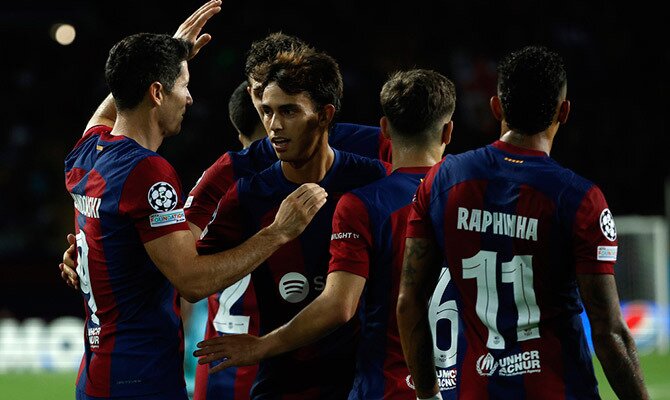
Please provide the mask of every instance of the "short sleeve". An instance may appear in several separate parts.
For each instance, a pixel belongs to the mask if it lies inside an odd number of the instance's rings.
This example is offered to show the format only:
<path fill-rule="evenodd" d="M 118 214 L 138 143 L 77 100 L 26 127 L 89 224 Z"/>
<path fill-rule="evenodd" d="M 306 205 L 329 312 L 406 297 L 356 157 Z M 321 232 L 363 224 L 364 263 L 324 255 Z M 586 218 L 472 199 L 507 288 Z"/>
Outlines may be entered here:
<path fill-rule="evenodd" d="M 240 244 L 246 239 L 245 234 L 245 221 L 239 199 L 239 180 L 219 201 L 210 223 L 205 226 L 200 239 L 196 242 L 196 247 L 199 254 L 212 254 L 216 252 L 232 248 Z"/>
<path fill-rule="evenodd" d="M 147 242 L 179 230 L 189 230 L 183 209 L 181 185 L 176 173 L 169 163 L 160 156 L 151 156 L 145 158 L 136 165 L 128 176 L 123 188 L 119 203 L 119 214 L 131 217 L 143 243 Z"/>
<path fill-rule="evenodd" d="M 234 184 L 234 174 L 232 160 L 229 153 L 226 153 L 207 169 L 191 190 L 184 206 L 187 220 L 202 229 L 212 220 L 212 216 L 216 208 L 219 201 L 224 195 Z"/>
<path fill-rule="evenodd" d="M 331 258 L 328 272 L 339 271 L 346 271 L 363 277 L 367 279 L 369 275 L 370 253 L 372 245 L 368 211 L 362 201 L 352 193 L 347 193 L 339 200 L 333 217 L 330 247 Z"/>
<path fill-rule="evenodd" d="M 576 265 L 576 274 L 613 274 L 618 248 L 616 227 L 613 216 L 599 187 L 593 186 L 586 194 L 582 200 L 575 217 L 573 242 Z"/>
<path fill-rule="evenodd" d="M 434 234 L 429 212 L 431 189 L 433 182 L 442 162 L 440 162 L 431 168 L 419 186 L 411 205 L 411 209 L 409 213 L 405 238 L 431 238 Z"/>

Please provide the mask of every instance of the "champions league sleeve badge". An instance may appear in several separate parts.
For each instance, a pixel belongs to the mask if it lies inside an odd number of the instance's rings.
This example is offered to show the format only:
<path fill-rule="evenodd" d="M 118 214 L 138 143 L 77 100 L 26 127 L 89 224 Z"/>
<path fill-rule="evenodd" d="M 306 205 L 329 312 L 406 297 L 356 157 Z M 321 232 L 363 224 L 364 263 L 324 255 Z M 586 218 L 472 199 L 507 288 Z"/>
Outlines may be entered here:
<path fill-rule="evenodd" d="M 617 233 L 615 224 L 613 216 L 611 212 L 607 207 L 600 213 L 600 228 L 604 236 L 610 241 L 615 241 L 617 237 Z"/>
<path fill-rule="evenodd" d="M 158 212 L 164 212 L 172 210 L 175 208 L 178 202 L 178 197 L 175 189 L 168 182 L 157 182 L 148 190 L 148 202 L 151 207 Z"/>

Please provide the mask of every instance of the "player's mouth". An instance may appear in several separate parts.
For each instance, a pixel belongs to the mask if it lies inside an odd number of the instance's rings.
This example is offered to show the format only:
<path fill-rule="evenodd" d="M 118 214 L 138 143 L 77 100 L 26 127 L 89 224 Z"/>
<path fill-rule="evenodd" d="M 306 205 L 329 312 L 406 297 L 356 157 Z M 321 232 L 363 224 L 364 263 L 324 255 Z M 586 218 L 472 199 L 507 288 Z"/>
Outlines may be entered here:
<path fill-rule="evenodd" d="M 271 139 L 271 141 L 276 152 L 280 153 L 288 150 L 288 146 L 290 142 L 290 139 L 288 139 L 280 137 L 275 137 Z"/>

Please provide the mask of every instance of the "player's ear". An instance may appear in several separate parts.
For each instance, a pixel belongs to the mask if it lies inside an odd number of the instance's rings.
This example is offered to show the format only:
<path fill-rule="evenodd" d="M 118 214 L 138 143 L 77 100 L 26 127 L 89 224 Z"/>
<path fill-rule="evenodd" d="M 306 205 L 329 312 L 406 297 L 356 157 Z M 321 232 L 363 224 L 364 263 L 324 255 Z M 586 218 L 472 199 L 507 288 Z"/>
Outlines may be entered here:
<path fill-rule="evenodd" d="M 330 125 L 334 117 L 335 113 L 335 109 L 334 105 L 330 104 L 328 104 L 324 106 L 322 110 L 319 114 L 319 124 L 322 126 L 326 126 L 326 127 Z"/>
<path fill-rule="evenodd" d="M 383 116 L 380 120 L 380 124 L 381 132 L 382 136 L 390 140 L 391 138 L 389 132 L 389 123 L 387 117 Z"/>
<path fill-rule="evenodd" d="M 161 83 L 155 80 L 149 87 L 148 92 L 148 96 L 152 104 L 158 106 L 162 103 L 164 96 L 162 89 L 163 88 Z"/>
<path fill-rule="evenodd" d="M 567 121 L 570 110 L 570 104 L 569 100 L 563 100 L 560 105 L 559 108 L 558 112 L 557 121 L 561 124 L 565 124 Z"/>
<path fill-rule="evenodd" d="M 499 97 L 496 95 L 497 96 L 492 96 L 490 100 L 490 107 L 494 117 L 497 121 L 502 121 L 503 119 L 502 105 Z"/>
<path fill-rule="evenodd" d="M 448 145 L 450 142 L 454 124 L 452 120 L 449 121 L 449 122 L 443 125 L 442 131 L 442 135 L 441 139 L 443 144 Z"/>

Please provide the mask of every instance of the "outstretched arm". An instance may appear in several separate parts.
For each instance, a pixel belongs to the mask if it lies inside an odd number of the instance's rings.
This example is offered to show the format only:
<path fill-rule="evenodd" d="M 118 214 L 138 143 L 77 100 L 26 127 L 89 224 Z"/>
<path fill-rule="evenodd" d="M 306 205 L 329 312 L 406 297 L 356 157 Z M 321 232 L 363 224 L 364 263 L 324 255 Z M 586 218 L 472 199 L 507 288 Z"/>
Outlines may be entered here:
<path fill-rule="evenodd" d="M 648 399 L 649 395 L 644 385 L 642 372 L 640 367 L 635 344 L 628 328 L 622 318 L 614 276 L 609 274 L 577 274 L 579 289 L 591 326 L 593 344 L 597 356 L 602 366 L 609 383 L 620 399 Z"/>
<path fill-rule="evenodd" d="M 207 21 L 221 10 L 221 0 L 210 0 L 192 14 L 180 25 L 175 34 L 174 37 L 190 42 L 193 46 L 188 59 L 192 59 L 212 38 L 210 34 L 200 34 Z M 86 125 L 85 132 L 90 128 L 97 125 L 103 125 L 113 127 L 117 116 L 117 112 L 112 95 L 110 93 L 97 108 Z"/>
<path fill-rule="evenodd" d="M 209 373 L 215 373 L 229 367 L 255 364 L 261 360 L 299 348 L 323 337 L 352 318 L 355 314 L 365 283 L 365 278 L 345 271 L 336 271 L 329 274 L 324 291 L 311 303 L 286 324 L 260 338 L 249 335 L 225 335 L 207 340 L 197 344 L 200 349 L 193 353 L 196 357 L 201 357 L 198 362 L 204 364 L 225 358 L 221 363 L 210 369 Z"/>
<path fill-rule="evenodd" d="M 298 236 L 305 228 L 320 208 L 325 204 L 327 195 L 324 189 L 312 183 L 302 185 L 287 197 L 281 204 L 273 222 L 237 247 L 211 255 L 197 255 L 191 231 L 182 230 L 173 232 L 145 243 L 145 248 L 150 257 L 159 269 L 171 282 L 186 300 L 194 302 L 225 288 L 236 282 L 251 272 L 284 244 Z"/>
<path fill-rule="evenodd" d="M 111 92 L 102 102 L 98 107 L 87 123 L 84 133 L 94 126 L 99 125 L 103 125 L 108 126 L 112 128 L 116 120 L 117 113 L 113 97 L 112 97 Z"/>
<path fill-rule="evenodd" d="M 407 238 L 400 284 L 397 311 L 398 326 L 404 355 L 412 377 L 414 381 L 416 393 L 419 398 L 430 398 L 440 393 L 435 370 L 433 342 L 428 316 L 428 302 L 437 282 L 441 265 L 441 260 L 437 245 L 432 239 L 416 238 Z"/>

